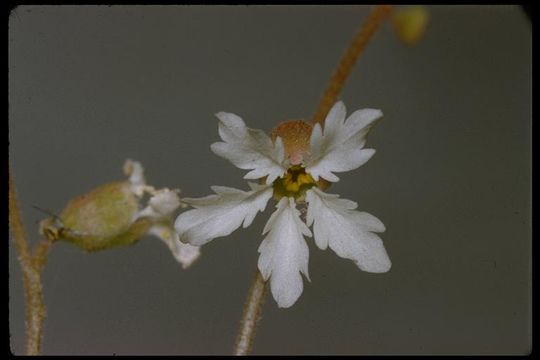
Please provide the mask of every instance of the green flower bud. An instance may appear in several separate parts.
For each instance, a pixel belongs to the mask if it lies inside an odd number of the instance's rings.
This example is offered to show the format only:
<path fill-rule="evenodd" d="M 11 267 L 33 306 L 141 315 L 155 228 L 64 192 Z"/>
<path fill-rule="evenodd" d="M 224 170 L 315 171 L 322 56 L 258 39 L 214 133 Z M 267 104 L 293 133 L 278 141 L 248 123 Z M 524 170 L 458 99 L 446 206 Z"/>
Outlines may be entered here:
<path fill-rule="evenodd" d="M 411 45 L 415 44 L 423 38 L 429 21 L 429 12 L 424 6 L 414 6 L 397 11 L 396 11 L 392 18 L 392 23 L 393 21 L 395 31 L 399 39 L 405 43 Z"/>

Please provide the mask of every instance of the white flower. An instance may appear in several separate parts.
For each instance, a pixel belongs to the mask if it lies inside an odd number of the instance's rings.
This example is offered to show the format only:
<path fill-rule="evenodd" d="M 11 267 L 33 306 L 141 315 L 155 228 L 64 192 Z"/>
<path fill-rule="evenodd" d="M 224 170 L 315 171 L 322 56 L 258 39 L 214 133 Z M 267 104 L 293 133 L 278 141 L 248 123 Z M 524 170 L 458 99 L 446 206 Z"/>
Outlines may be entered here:
<path fill-rule="evenodd" d="M 324 130 L 318 123 L 314 126 L 302 121 L 291 121 L 280 124 L 272 133 L 274 140 L 261 131 L 248 128 L 240 117 L 230 113 L 218 112 L 220 142 L 212 144 L 211 149 L 218 155 L 225 158 L 241 169 L 252 170 L 243 177 L 247 179 L 261 179 L 264 185 L 249 183 L 251 190 L 244 191 L 226 187 L 212 186 L 215 194 L 196 199 L 182 199 L 195 208 L 181 214 L 176 220 L 175 228 L 181 241 L 188 244 L 200 246 L 218 237 L 227 236 L 242 225 L 248 227 L 258 212 L 264 210 L 267 203 L 272 197 L 278 201 L 276 208 L 263 230 L 265 237 L 259 247 L 258 267 L 264 279 L 270 281 L 271 292 L 279 307 L 290 307 L 296 302 L 303 290 L 302 273 L 309 281 L 308 268 L 309 251 L 304 237 L 313 235 L 316 245 L 323 250 L 329 247 L 340 257 L 352 260 L 361 270 L 374 273 L 387 272 L 392 265 L 381 240 L 375 233 L 385 231 L 384 225 L 375 217 L 367 213 L 358 211 L 356 203 L 322 191 L 331 182 L 340 181 L 334 173 L 356 169 L 369 160 L 376 150 L 364 148 L 369 129 L 382 114 L 381 110 L 365 109 L 356 111 L 346 119 L 346 110 L 343 102 L 338 102 L 331 109 L 325 121 Z M 307 205 L 306 224 L 301 218 L 301 213 L 296 207 Z M 313 226 L 313 233 L 309 230 L 308 226 Z"/>

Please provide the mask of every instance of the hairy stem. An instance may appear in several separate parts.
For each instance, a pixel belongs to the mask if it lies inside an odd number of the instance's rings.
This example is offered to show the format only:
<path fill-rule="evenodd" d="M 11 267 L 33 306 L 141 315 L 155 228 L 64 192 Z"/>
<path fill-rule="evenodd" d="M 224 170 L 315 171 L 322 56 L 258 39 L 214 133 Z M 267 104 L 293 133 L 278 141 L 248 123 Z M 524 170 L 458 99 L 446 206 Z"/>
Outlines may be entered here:
<path fill-rule="evenodd" d="M 26 347 L 27 355 L 39 355 L 41 351 L 41 347 L 43 327 L 45 316 L 45 307 L 43 301 L 41 277 L 41 273 L 43 266 L 46 262 L 48 252 L 52 243 L 50 240 L 42 240 L 36 247 L 34 254 L 31 253 L 23 225 L 18 204 L 16 192 L 11 170 L 9 173 L 9 218 L 10 230 L 12 234 L 23 276 L 26 305 Z"/>
<path fill-rule="evenodd" d="M 258 270 L 257 270 L 254 281 L 248 293 L 248 296 L 245 304 L 238 334 L 234 350 L 234 355 L 248 355 L 251 351 L 254 340 L 258 322 L 261 316 L 262 308 L 266 295 L 267 288 L 266 283 Z"/>
<path fill-rule="evenodd" d="M 381 23 L 386 20 L 387 16 L 391 11 L 392 7 L 388 5 L 379 5 L 373 9 L 366 20 L 359 29 L 353 39 L 340 61 L 338 66 L 332 76 L 323 96 L 320 101 L 317 109 L 312 119 L 312 123 L 322 123 L 330 109 L 337 99 L 359 56 L 375 33 Z"/>

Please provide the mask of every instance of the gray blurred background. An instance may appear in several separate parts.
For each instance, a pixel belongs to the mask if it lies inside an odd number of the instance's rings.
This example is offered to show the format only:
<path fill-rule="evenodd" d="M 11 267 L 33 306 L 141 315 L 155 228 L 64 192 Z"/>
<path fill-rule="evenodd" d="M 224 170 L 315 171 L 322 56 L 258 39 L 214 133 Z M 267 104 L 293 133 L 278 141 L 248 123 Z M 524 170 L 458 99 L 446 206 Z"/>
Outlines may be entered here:
<path fill-rule="evenodd" d="M 361 57 L 341 96 L 350 112 L 363 107 L 381 108 L 385 116 L 371 132 L 367 145 L 378 152 L 365 166 L 344 175 L 329 191 L 359 202 L 359 209 L 378 216 L 388 228 L 382 237 L 394 266 L 386 275 L 361 272 L 353 262 L 339 258 L 330 250 L 320 251 L 309 238 L 311 283 L 305 281 L 303 294 L 292 308 L 280 309 L 268 295 L 253 354 L 524 354 L 531 350 L 531 28 L 522 8 L 510 6 L 429 6 L 432 21 L 423 42 L 413 48 L 398 42 L 389 23 L 384 25 Z M 218 140 L 216 111 L 228 111 L 241 115 L 249 126 L 270 131 L 280 120 L 310 117 L 340 56 L 371 7 L 362 6 L 20 6 L 9 17 L 9 119 L 10 157 L 25 222 L 32 242 L 38 242 L 37 222 L 44 217 L 32 205 L 60 212 L 69 199 L 112 180 L 123 179 L 122 166 L 126 158 L 138 159 L 145 166 L 148 183 L 158 187 L 179 187 L 187 197 L 208 195 L 212 184 L 247 189 L 242 171 L 214 155 L 208 146 Z M 270 204 L 251 226 L 203 246 L 203 255 L 189 270 L 182 270 L 162 241 L 148 236 L 133 246 L 88 255 L 64 241 L 54 246 L 44 273 L 44 295 L 47 308 L 43 354 L 231 354 L 246 293 L 255 272 L 262 229 L 274 206 Z M 10 341 L 13 353 L 24 354 L 24 308 L 22 278 L 13 245 L 9 243 Z"/>

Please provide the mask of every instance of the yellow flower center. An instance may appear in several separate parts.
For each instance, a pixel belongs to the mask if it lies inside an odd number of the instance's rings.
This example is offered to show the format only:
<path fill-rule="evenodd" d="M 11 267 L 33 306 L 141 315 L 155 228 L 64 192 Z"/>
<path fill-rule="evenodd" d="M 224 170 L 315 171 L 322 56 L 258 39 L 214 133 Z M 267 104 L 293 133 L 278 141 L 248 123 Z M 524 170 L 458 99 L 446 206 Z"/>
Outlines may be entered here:
<path fill-rule="evenodd" d="M 274 194 L 275 199 L 278 200 L 284 196 L 298 198 L 304 196 L 306 191 L 315 185 L 316 183 L 310 174 L 306 173 L 304 168 L 298 164 L 289 168 L 284 176 L 275 180 L 273 184 Z"/>
<path fill-rule="evenodd" d="M 316 182 L 310 174 L 306 173 L 305 169 L 302 165 L 305 155 L 309 154 L 310 138 L 312 132 L 313 126 L 309 123 L 302 120 L 288 120 L 277 125 L 272 131 L 272 140 L 274 141 L 278 136 L 282 139 L 286 156 L 291 166 L 283 177 L 275 180 L 273 184 L 274 194 L 274 199 L 277 201 L 285 196 L 294 198 L 302 202 L 307 190 L 314 186 L 324 190 L 330 186 L 331 183 L 321 178 Z"/>

